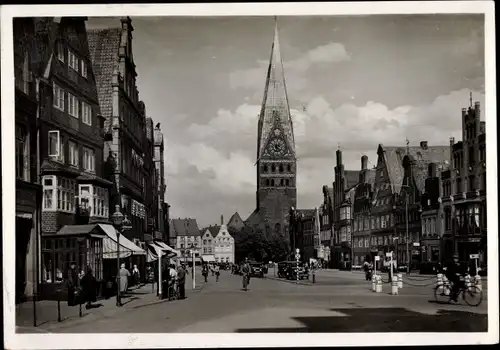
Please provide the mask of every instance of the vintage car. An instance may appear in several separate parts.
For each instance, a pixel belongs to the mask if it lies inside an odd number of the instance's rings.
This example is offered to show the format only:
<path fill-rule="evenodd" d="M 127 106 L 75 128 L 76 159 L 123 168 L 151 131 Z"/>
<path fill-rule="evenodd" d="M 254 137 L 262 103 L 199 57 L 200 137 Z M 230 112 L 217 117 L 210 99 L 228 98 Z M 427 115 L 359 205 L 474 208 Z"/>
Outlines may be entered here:
<path fill-rule="evenodd" d="M 278 263 L 278 278 L 284 278 L 293 280 L 297 279 L 309 279 L 309 272 L 302 262 L 297 263 L 296 261 L 285 261 Z"/>
<path fill-rule="evenodd" d="M 258 277 L 263 278 L 264 276 L 264 267 L 262 263 L 256 262 L 250 262 L 251 271 L 250 275 L 252 276 L 250 277 Z"/>

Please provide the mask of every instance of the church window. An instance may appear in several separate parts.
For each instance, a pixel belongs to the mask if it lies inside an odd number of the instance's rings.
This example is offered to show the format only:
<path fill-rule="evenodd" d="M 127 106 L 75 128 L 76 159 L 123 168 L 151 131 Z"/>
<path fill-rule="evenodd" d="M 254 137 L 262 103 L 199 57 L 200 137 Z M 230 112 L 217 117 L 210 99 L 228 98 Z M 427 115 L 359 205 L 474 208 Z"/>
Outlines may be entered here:
<path fill-rule="evenodd" d="M 276 171 L 276 168 L 274 164 L 273 164 L 271 168 L 273 173 Z"/>
<path fill-rule="evenodd" d="M 263 172 L 266 173 L 268 172 L 268 167 L 269 166 L 265 165 L 263 167 Z"/>
<path fill-rule="evenodd" d="M 291 172 L 291 166 L 289 163 L 287 166 L 287 171 L 290 172 Z"/>
<path fill-rule="evenodd" d="M 271 179 L 271 186 L 272 186 L 276 185 L 274 183 L 274 179 Z"/>
<path fill-rule="evenodd" d="M 283 173 L 284 169 L 283 165 L 280 165 L 279 168 L 279 172 L 282 173 Z"/>
<path fill-rule="evenodd" d="M 265 181 L 265 185 L 268 186 L 269 186 L 270 182 L 269 179 L 266 179 Z"/>
<path fill-rule="evenodd" d="M 284 179 L 281 179 L 280 182 L 280 186 L 284 186 Z"/>
<path fill-rule="evenodd" d="M 289 179 L 286 179 L 286 186 L 289 186 L 290 182 Z"/>

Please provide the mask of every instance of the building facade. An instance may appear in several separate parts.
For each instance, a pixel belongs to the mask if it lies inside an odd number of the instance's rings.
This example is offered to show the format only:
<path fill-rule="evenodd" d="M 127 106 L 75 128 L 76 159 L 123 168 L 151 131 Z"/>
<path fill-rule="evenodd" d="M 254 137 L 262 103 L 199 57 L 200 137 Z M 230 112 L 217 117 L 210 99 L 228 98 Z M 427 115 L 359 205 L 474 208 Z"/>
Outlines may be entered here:
<path fill-rule="evenodd" d="M 223 224 L 223 220 L 221 216 L 221 225 L 217 234 L 214 238 L 214 245 L 215 263 L 235 263 L 235 243 L 234 239 L 230 234 L 228 230 L 227 225 Z"/>
<path fill-rule="evenodd" d="M 356 266 L 361 266 L 365 260 L 372 262 L 372 253 L 378 252 L 378 249 L 372 252 L 371 237 L 371 230 L 370 226 L 372 203 L 373 189 L 375 177 L 375 169 L 368 169 L 368 156 L 362 156 L 361 161 L 361 170 L 359 176 L 359 183 L 355 188 L 352 213 L 353 217 L 353 264 Z"/>
<path fill-rule="evenodd" d="M 449 260 L 455 251 L 462 261 L 467 261 L 471 254 L 480 254 L 480 264 L 486 263 L 487 212 L 486 201 L 486 154 L 485 123 L 481 121 L 481 112 L 479 102 L 472 103 L 472 96 L 470 106 L 462 109 L 462 141 L 455 142 L 454 138 L 450 140 L 451 154 L 451 160 L 450 169 L 441 174 L 443 195 L 441 199 L 444 216 L 444 227 L 442 243 L 443 260 Z"/>
<path fill-rule="evenodd" d="M 202 254 L 205 255 L 214 255 L 214 262 L 215 260 L 215 238 L 218 234 L 220 230 L 220 226 L 210 226 L 201 230 L 202 234 Z"/>
<path fill-rule="evenodd" d="M 166 186 L 164 165 L 165 167 L 164 158 L 164 144 L 163 133 L 160 127 L 160 122 L 155 126 L 154 133 L 154 157 L 156 184 L 156 204 L 158 209 L 156 219 L 157 224 L 156 226 L 159 232 L 164 236 L 160 237 L 166 242 L 168 242 L 168 231 L 165 223 L 169 221 L 164 219 L 166 214 L 165 209 L 165 196 Z"/>
<path fill-rule="evenodd" d="M 327 186 L 323 186 L 322 189 L 323 198 L 323 202 L 320 208 L 320 219 L 321 223 L 320 228 L 320 246 L 317 252 L 317 258 L 321 260 L 324 267 L 330 267 L 331 261 L 331 254 L 333 243 L 333 188 Z"/>
<path fill-rule="evenodd" d="M 351 211 L 353 203 L 350 190 L 354 188 L 357 184 L 359 179 L 359 171 L 345 171 L 342 159 L 342 152 L 340 149 L 336 151 L 336 165 L 334 169 L 335 176 L 333 184 L 333 204 L 334 208 L 333 213 L 334 219 L 333 223 L 334 229 L 334 242 L 332 262 L 333 268 L 348 268 L 352 263 L 352 220 Z"/>
<path fill-rule="evenodd" d="M 119 205 L 122 211 L 132 223 L 132 229 L 124 232 L 126 238 L 144 240 L 144 235 L 148 230 L 148 219 L 152 215 L 147 211 L 146 200 L 147 186 L 151 186 L 149 181 L 151 175 L 148 171 L 148 165 L 145 159 L 147 152 L 144 148 L 147 143 L 145 106 L 143 102 L 139 100 L 139 94 L 136 84 L 137 73 L 133 57 L 132 42 L 133 29 L 130 17 L 120 19 L 120 27 L 88 31 L 90 52 L 98 89 L 99 102 L 102 114 L 105 119 L 104 128 L 104 155 L 106 159 L 107 176 L 113 183 L 113 189 L 111 199 L 113 206 Z"/>
<path fill-rule="evenodd" d="M 38 107 L 37 82 L 35 60 L 33 56 L 35 47 L 35 20 L 31 18 L 15 18 L 13 22 L 14 48 L 15 108 L 15 164 L 16 186 L 16 231 L 15 235 L 16 247 L 16 303 L 32 296 L 36 290 L 37 281 L 36 262 L 40 233 L 42 188 L 38 174 L 38 161 L 37 126 Z"/>
<path fill-rule="evenodd" d="M 296 178 L 297 169 L 293 128 L 289 107 L 279 43 L 277 22 L 271 52 L 271 56 L 266 81 L 262 105 L 258 123 L 257 154 L 257 177 L 256 208 L 246 221 L 246 224 L 252 227 L 258 227 L 267 235 L 276 234 L 285 241 L 289 241 L 289 214 L 291 207 L 296 208 L 297 199 Z"/>
<path fill-rule="evenodd" d="M 172 220 L 172 226 L 175 233 L 175 249 L 181 252 L 181 256 L 185 259 L 191 259 L 191 250 L 195 249 L 199 254 L 202 249 L 202 235 L 199 229 L 196 219 L 189 218 L 183 219 L 178 218 Z M 200 259 L 198 257 L 197 261 Z"/>
<path fill-rule="evenodd" d="M 49 282 L 59 278 L 59 273 L 68 269 L 70 261 L 74 261 L 81 268 L 90 264 L 98 279 L 102 277 L 102 267 L 100 260 L 76 252 L 88 249 L 89 253 L 95 252 L 100 247 L 75 248 L 64 240 L 56 247 L 49 246 L 54 242 L 51 237 L 58 233 L 63 226 L 69 231 L 72 226 L 93 223 L 109 223 L 110 208 L 109 197 L 112 183 L 105 179 L 103 164 L 103 120 L 100 111 L 93 69 L 90 58 L 85 22 L 85 17 L 66 17 L 61 18 L 43 18 L 35 19 L 39 60 L 40 121 L 40 174 L 43 186 L 41 258 L 42 275 L 41 282 Z"/>

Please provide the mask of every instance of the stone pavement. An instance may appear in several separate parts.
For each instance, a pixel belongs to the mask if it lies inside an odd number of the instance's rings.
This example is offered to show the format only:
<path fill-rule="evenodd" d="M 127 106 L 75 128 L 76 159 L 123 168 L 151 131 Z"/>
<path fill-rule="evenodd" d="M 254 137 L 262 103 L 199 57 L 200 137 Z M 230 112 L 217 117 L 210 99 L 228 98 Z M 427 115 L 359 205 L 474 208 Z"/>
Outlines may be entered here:
<path fill-rule="evenodd" d="M 268 278 L 251 278 L 249 291 L 242 291 L 241 286 L 242 278 L 223 270 L 219 283 L 210 275 L 207 283 L 202 282 L 203 287 L 197 292 L 192 292 L 188 278 L 187 289 L 187 299 L 132 308 L 124 308 L 118 313 L 92 319 L 85 317 L 89 321 L 77 323 L 62 322 L 47 330 L 51 332 L 72 333 L 100 333 L 125 332 L 129 333 L 204 332 L 403 332 L 485 331 L 487 325 L 487 308 L 485 302 L 476 308 L 467 306 L 463 303 L 451 305 L 433 304 L 432 287 L 425 288 L 426 292 L 404 294 L 405 287 L 398 296 L 389 295 L 390 289 L 386 288 L 383 293 L 374 293 L 370 291 L 371 283 L 365 282 L 363 276 L 344 273 L 333 274 L 329 277 L 318 276 L 323 283 L 311 285 L 287 283 Z"/>
<path fill-rule="evenodd" d="M 132 287 L 122 299 L 122 307 L 116 307 L 116 296 L 106 299 L 98 300 L 95 304 L 97 307 L 87 310 L 82 304 L 82 317 L 79 316 L 79 306 L 68 306 L 66 301 L 60 301 L 61 318 L 61 322 L 57 321 L 58 317 L 57 302 L 45 300 L 36 303 L 37 313 L 37 327 L 33 327 L 33 302 L 27 302 L 16 305 L 16 331 L 24 333 L 37 332 L 48 332 L 54 329 L 58 329 L 68 327 L 72 327 L 76 325 L 90 323 L 100 319 L 107 319 L 119 317 L 121 313 L 125 313 L 143 307 L 169 302 L 165 299 L 159 299 L 157 295 L 157 285 L 155 282 L 153 290 L 152 284 L 147 284 L 138 288 Z M 204 285 L 200 282 L 202 278 L 200 271 L 197 269 L 196 280 L 196 289 L 192 290 L 192 280 L 189 274 L 186 279 L 186 295 L 200 292 Z"/>

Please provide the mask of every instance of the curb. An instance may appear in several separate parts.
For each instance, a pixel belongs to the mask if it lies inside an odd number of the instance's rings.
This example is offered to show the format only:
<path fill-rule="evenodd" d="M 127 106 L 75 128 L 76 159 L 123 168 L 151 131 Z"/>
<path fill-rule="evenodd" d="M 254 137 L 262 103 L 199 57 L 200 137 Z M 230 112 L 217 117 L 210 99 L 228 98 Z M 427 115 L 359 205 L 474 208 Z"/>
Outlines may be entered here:
<path fill-rule="evenodd" d="M 270 280 L 278 281 L 288 283 L 296 284 L 306 286 L 311 286 L 313 285 L 312 282 L 307 282 L 299 281 L 298 284 L 296 280 L 289 280 L 276 277 L 267 277 L 266 275 L 265 279 Z"/>

